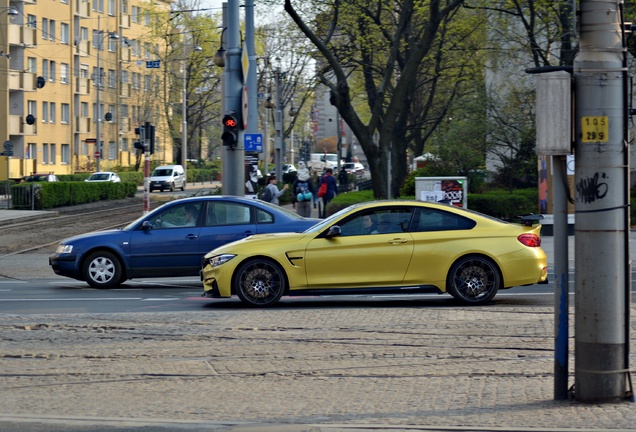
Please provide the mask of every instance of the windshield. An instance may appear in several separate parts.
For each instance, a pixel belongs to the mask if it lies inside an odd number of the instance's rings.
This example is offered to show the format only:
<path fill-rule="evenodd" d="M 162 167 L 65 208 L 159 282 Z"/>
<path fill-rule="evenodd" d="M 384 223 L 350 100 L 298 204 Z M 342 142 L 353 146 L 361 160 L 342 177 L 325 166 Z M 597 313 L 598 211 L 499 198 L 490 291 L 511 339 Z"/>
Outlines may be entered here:
<path fill-rule="evenodd" d="M 172 175 L 172 169 L 155 169 L 155 170 L 152 175 L 152 176 L 161 177 L 166 177 Z"/>
<path fill-rule="evenodd" d="M 90 176 L 89 180 L 107 180 L 109 179 L 109 175 L 107 174 L 94 174 Z"/>
<path fill-rule="evenodd" d="M 332 224 L 334 220 L 339 218 L 341 215 L 350 211 L 350 206 L 341 210 L 313 226 L 304 231 L 304 233 L 314 233 L 319 232 L 323 230 L 328 226 Z"/>

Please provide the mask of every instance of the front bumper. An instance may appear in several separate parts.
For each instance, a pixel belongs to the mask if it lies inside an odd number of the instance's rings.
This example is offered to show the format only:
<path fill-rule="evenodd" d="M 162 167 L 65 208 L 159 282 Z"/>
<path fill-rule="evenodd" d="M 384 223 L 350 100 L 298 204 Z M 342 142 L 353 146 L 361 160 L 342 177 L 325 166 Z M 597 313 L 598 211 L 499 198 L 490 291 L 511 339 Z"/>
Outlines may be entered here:
<path fill-rule="evenodd" d="M 81 280 L 81 275 L 77 265 L 76 264 L 76 256 L 53 256 L 49 258 L 49 264 L 54 272 L 55 274 L 76 279 Z"/>

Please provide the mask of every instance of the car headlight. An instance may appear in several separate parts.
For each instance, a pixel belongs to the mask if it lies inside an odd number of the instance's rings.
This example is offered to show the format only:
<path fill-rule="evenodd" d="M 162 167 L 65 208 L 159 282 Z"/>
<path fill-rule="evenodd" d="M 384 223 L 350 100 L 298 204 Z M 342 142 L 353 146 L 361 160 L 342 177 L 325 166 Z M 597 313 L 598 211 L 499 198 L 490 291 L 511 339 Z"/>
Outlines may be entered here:
<path fill-rule="evenodd" d="M 235 257 L 237 255 L 231 254 L 224 254 L 220 255 L 216 255 L 211 257 L 207 260 L 209 265 L 212 267 L 216 267 L 221 265 L 227 262 Z"/>
<path fill-rule="evenodd" d="M 73 249 L 73 245 L 71 245 L 59 244 L 57 248 L 56 249 L 56 253 L 59 254 L 67 253 L 71 253 Z"/>

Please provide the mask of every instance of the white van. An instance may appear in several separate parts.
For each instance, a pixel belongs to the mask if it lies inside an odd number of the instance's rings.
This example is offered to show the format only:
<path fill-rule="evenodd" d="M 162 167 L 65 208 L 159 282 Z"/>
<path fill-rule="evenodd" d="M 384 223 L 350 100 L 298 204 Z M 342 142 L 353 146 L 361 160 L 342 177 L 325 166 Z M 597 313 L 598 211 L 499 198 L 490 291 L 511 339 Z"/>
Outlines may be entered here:
<path fill-rule="evenodd" d="M 152 192 L 157 189 L 163 192 L 165 188 L 173 192 L 175 188 L 180 188 L 183 192 L 186 187 L 186 180 L 184 170 L 181 165 L 167 165 L 156 167 L 152 173 L 150 179 L 149 191 Z"/>
<path fill-rule="evenodd" d="M 312 153 L 310 159 L 307 164 L 310 169 L 315 172 L 321 173 L 325 168 L 331 168 L 335 171 L 338 165 L 338 161 L 337 154 L 333 153 Z"/>

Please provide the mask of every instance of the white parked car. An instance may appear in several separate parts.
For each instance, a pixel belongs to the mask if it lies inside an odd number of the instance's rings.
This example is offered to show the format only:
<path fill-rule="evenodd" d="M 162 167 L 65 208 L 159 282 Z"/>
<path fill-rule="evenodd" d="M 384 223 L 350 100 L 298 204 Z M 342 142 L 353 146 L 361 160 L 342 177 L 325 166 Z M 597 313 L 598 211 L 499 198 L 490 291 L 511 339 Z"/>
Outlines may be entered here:
<path fill-rule="evenodd" d="M 361 163 L 357 162 L 347 162 L 342 165 L 347 173 L 354 173 L 363 172 L 365 169 L 363 165 Z"/>
<path fill-rule="evenodd" d="M 117 183 L 121 182 L 121 180 L 117 173 L 113 172 L 97 172 L 92 174 L 89 178 L 85 179 L 85 182 L 110 182 Z"/>

